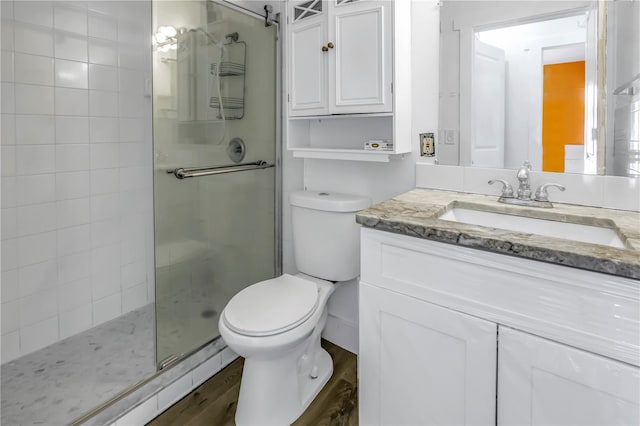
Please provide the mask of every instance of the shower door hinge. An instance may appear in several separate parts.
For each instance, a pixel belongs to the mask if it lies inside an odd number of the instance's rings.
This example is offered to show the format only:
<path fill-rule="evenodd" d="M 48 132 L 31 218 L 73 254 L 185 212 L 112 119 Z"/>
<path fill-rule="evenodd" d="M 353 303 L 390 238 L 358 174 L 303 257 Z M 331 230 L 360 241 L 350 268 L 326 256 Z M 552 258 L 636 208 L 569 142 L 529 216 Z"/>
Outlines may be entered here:
<path fill-rule="evenodd" d="M 393 81 L 391 84 L 391 92 L 393 95 Z"/>
<path fill-rule="evenodd" d="M 290 102 L 290 94 L 287 94 L 287 101 Z"/>

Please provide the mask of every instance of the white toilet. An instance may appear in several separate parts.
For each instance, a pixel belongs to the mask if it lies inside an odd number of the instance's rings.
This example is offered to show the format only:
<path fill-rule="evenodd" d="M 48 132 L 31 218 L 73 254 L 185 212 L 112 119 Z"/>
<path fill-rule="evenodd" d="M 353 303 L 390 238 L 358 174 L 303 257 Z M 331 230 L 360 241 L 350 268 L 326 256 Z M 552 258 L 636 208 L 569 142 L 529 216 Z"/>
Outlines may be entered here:
<path fill-rule="evenodd" d="M 287 274 L 251 285 L 233 297 L 222 312 L 219 323 L 221 336 L 229 347 L 245 359 L 236 417 L 236 425 L 289 425 L 301 415 L 332 375 L 333 369 L 332 359 L 320 345 L 320 338 L 327 319 L 327 300 L 334 290 L 334 282 L 346 281 L 359 276 L 359 227 L 355 221 L 355 212 L 370 206 L 371 199 L 360 196 L 322 192 L 300 191 L 290 194 L 294 253 L 297 267 L 301 273 L 294 276 Z"/>

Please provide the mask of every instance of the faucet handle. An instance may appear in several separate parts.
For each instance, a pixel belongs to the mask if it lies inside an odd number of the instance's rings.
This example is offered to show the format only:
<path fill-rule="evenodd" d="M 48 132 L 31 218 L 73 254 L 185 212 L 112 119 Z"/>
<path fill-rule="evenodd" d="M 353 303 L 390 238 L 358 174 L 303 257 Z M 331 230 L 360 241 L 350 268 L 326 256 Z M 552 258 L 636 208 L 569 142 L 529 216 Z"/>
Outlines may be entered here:
<path fill-rule="evenodd" d="M 495 183 L 500 183 L 504 186 L 502 186 L 502 190 L 501 197 L 508 198 L 513 198 L 514 194 L 512 186 L 507 181 L 500 179 L 493 179 L 488 181 L 488 184 L 492 185 Z"/>
<path fill-rule="evenodd" d="M 548 201 L 548 195 L 547 188 L 550 187 L 555 187 L 559 189 L 561 191 L 565 191 L 566 188 L 562 185 L 554 183 L 548 183 L 542 185 L 535 191 L 534 200 L 539 201 Z"/>

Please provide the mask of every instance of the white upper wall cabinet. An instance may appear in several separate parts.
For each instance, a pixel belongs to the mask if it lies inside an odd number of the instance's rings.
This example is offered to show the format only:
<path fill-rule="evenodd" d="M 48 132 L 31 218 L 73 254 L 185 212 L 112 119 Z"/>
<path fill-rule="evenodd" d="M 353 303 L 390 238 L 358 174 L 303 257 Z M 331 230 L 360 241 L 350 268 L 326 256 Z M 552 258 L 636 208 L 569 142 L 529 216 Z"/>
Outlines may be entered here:
<path fill-rule="evenodd" d="M 392 51 L 392 9 L 390 1 L 346 0 L 324 1 L 320 0 L 302 1 L 289 1 L 288 12 L 288 101 L 290 117 L 362 113 L 392 113 L 393 56 Z"/>
<path fill-rule="evenodd" d="M 330 6 L 329 33 L 335 37 L 334 46 L 329 52 L 329 69 L 333 74 L 333 78 L 329 77 L 330 110 L 331 114 L 348 113 L 392 112 L 392 68 L 391 9 L 389 1 L 360 1 L 350 2 L 337 0 L 336 4 L 329 2 Z"/>
<path fill-rule="evenodd" d="M 410 153 L 412 149 L 410 117 L 412 113 L 411 70 L 411 15 L 412 1 L 372 0 L 291 0 L 286 3 L 287 18 L 284 23 L 286 76 L 285 86 L 287 107 L 283 135 L 288 149 L 298 158 L 379 162 L 387 162 L 401 154 Z M 372 148 L 365 144 L 381 142 L 393 144 L 384 149 L 379 145 Z"/>
<path fill-rule="evenodd" d="M 327 59 L 328 51 L 326 45 L 328 38 L 327 3 L 319 0 L 311 1 L 293 1 L 289 3 L 288 16 L 289 24 L 288 29 L 289 63 L 287 68 L 289 73 L 289 101 L 290 115 L 325 115 L 329 113 L 328 104 L 328 63 Z"/>

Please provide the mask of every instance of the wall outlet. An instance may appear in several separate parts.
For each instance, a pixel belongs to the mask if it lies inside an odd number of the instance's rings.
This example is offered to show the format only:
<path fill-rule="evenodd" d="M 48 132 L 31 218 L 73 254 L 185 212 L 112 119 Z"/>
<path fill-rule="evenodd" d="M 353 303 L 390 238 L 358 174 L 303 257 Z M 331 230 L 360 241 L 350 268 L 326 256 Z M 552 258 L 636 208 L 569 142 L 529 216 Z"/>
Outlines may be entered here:
<path fill-rule="evenodd" d="M 435 140 L 434 133 L 419 133 L 420 145 L 420 155 L 422 156 L 431 157 L 435 156 Z"/>

